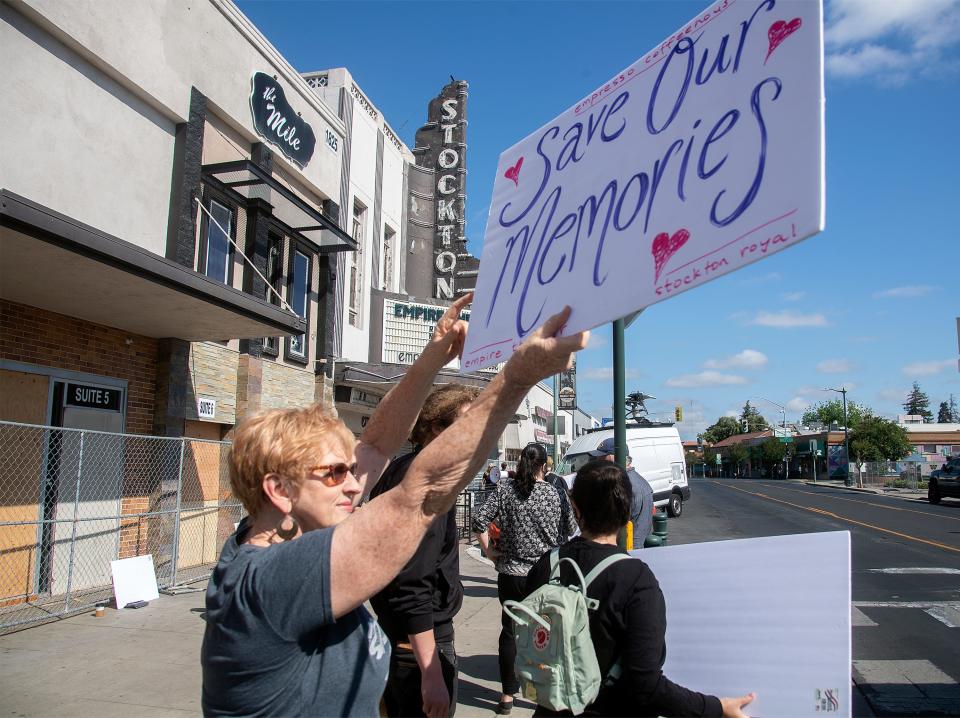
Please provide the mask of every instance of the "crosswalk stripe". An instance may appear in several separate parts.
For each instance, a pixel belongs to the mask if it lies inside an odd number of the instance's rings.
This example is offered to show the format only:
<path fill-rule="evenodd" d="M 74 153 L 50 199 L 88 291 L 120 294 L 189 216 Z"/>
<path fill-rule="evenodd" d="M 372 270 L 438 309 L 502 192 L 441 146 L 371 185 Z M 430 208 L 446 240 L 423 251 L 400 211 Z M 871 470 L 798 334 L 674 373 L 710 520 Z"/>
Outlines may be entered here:
<path fill-rule="evenodd" d="M 903 567 L 899 568 L 881 568 L 865 569 L 862 571 L 872 573 L 922 575 L 931 574 L 960 574 L 960 569 L 932 567 Z"/>

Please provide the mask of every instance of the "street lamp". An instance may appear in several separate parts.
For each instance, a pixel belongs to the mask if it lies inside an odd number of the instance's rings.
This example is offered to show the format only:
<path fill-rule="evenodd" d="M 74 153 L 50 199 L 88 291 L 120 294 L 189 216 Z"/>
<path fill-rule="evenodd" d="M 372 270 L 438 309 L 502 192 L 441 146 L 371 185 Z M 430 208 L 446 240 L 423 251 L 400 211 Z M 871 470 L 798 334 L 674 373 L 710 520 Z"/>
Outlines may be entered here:
<path fill-rule="evenodd" d="M 847 405 L 846 394 L 848 390 L 844 387 L 839 389 L 831 388 L 824 388 L 823 391 L 830 391 L 842 394 L 844 415 L 844 440 L 846 469 L 844 479 L 845 486 L 852 486 L 853 484 L 849 469 L 849 452 L 848 429 Z M 829 436 L 829 428 L 828 433 Z"/>

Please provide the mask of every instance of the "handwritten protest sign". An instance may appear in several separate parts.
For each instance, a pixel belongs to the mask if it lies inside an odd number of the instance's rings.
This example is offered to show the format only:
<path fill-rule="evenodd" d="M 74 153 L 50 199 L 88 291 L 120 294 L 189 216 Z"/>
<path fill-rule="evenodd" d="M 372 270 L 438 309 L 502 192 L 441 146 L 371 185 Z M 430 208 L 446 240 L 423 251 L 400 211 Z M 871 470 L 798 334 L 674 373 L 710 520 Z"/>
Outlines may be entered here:
<path fill-rule="evenodd" d="M 645 562 L 655 574 L 665 597 L 667 620 L 665 676 L 685 687 L 709 694 L 737 696 L 753 691 L 759 696 L 744 712 L 752 716 L 851 716 L 851 573 L 849 532 L 840 531 L 680 545 L 630 552 Z"/>
<path fill-rule="evenodd" d="M 506 359 L 525 336 L 566 303 L 574 307 L 567 334 L 597 326 L 673 296 L 780 251 L 821 230 L 824 224 L 822 9 L 821 0 L 719 0 L 618 75 L 501 155 L 492 197 L 463 368 L 471 371 Z"/>

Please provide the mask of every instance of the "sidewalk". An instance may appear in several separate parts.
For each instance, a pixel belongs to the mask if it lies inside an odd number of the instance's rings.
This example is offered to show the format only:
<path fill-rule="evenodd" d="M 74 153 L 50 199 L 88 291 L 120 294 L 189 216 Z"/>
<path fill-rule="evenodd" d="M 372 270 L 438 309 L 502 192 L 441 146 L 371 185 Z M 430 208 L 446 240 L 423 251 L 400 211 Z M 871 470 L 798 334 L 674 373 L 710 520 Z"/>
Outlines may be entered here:
<path fill-rule="evenodd" d="M 866 487 L 846 486 L 842 480 L 815 481 L 805 480 L 802 482 L 811 486 L 827 487 L 843 489 L 849 491 L 882 495 L 895 497 L 910 500 L 922 500 L 926 501 L 927 495 L 926 490 L 903 488 Z"/>
<path fill-rule="evenodd" d="M 5 715 L 28 716 L 95 716 L 107 718 L 135 715 L 151 718 L 200 714 L 200 649 L 203 633 L 203 591 L 175 596 L 162 596 L 144 609 L 119 611 L 108 608 L 104 617 L 96 618 L 91 612 L 0 637 L 0 690 Z M 500 626 L 500 610 L 496 588 L 496 573 L 489 563 L 475 557 L 478 553 L 461 546 L 461 570 L 465 593 L 464 604 L 455 622 L 460 668 L 458 718 L 490 717 L 499 697 L 497 642 Z M 532 704 L 518 701 L 511 715 L 524 718 L 532 714 Z"/>

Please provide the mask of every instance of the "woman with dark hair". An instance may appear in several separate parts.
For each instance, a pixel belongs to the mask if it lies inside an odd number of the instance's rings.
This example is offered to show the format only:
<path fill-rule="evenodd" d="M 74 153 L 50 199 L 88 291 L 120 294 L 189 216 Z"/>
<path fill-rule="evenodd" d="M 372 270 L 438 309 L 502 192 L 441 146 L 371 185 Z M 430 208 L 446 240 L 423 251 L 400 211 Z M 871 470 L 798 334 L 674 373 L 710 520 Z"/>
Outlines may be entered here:
<path fill-rule="evenodd" d="M 502 478 L 475 518 L 473 526 L 485 555 L 494 561 L 498 575 L 498 596 L 501 604 L 507 600 L 521 600 L 525 595 L 526 576 L 533 565 L 543 554 L 563 543 L 577 528 L 564 496 L 552 485 L 544 481 L 547 453 L 543 444 L 533 443 L 522 450 L 514 479 Z M 499 666 L 503 692 L 496 712 L 504 716 L 512 711 L 513 695 L 520 689 L 514 666 L 516 654 L 513 622 L 504 615 L 499 640 Z M 494 520 L 500 527 L 500 537 L 496 550 L 492 547 L 487 528 Z"/>
<path fill-rule="evenodd" d="M 745 718 L 741 709 L 755 698 L 754 694 L 733 698 L 719 698 L 689 690 L 670 681 L 661 671 L 666 657 L 665 635 L 666 618 L 664 597 L 653 573 L 641 559 L 615 562 L 596 577 L 587 589 L 587 597 L 599 600 L 599 608 L 590 613 L 590 631 L 601 674 L 607 677 L 595 701 L 585 709 L 584 716 L 722 716 L 726 718 Z M 584 576 L 608 557 L 625 551 L 617 547 L 617 534 L 630 518 L 632 488 L 626 472 L 619 465 L 603 460 L 593 460 L 578 470 L 570 497 L 582 534 L 560 547 L 559 558 L 572 558 Z M 525 589 L 526 596 L 547 583 L 550 575 L 550 558 L 548 553 L 540 559 L 529 573 Z M 569 563 L 562 562 L 559 579 L 566 585 L 579 585 L 579 580 Z M 558 715 L 540 705 L 534 715 Z"/>

